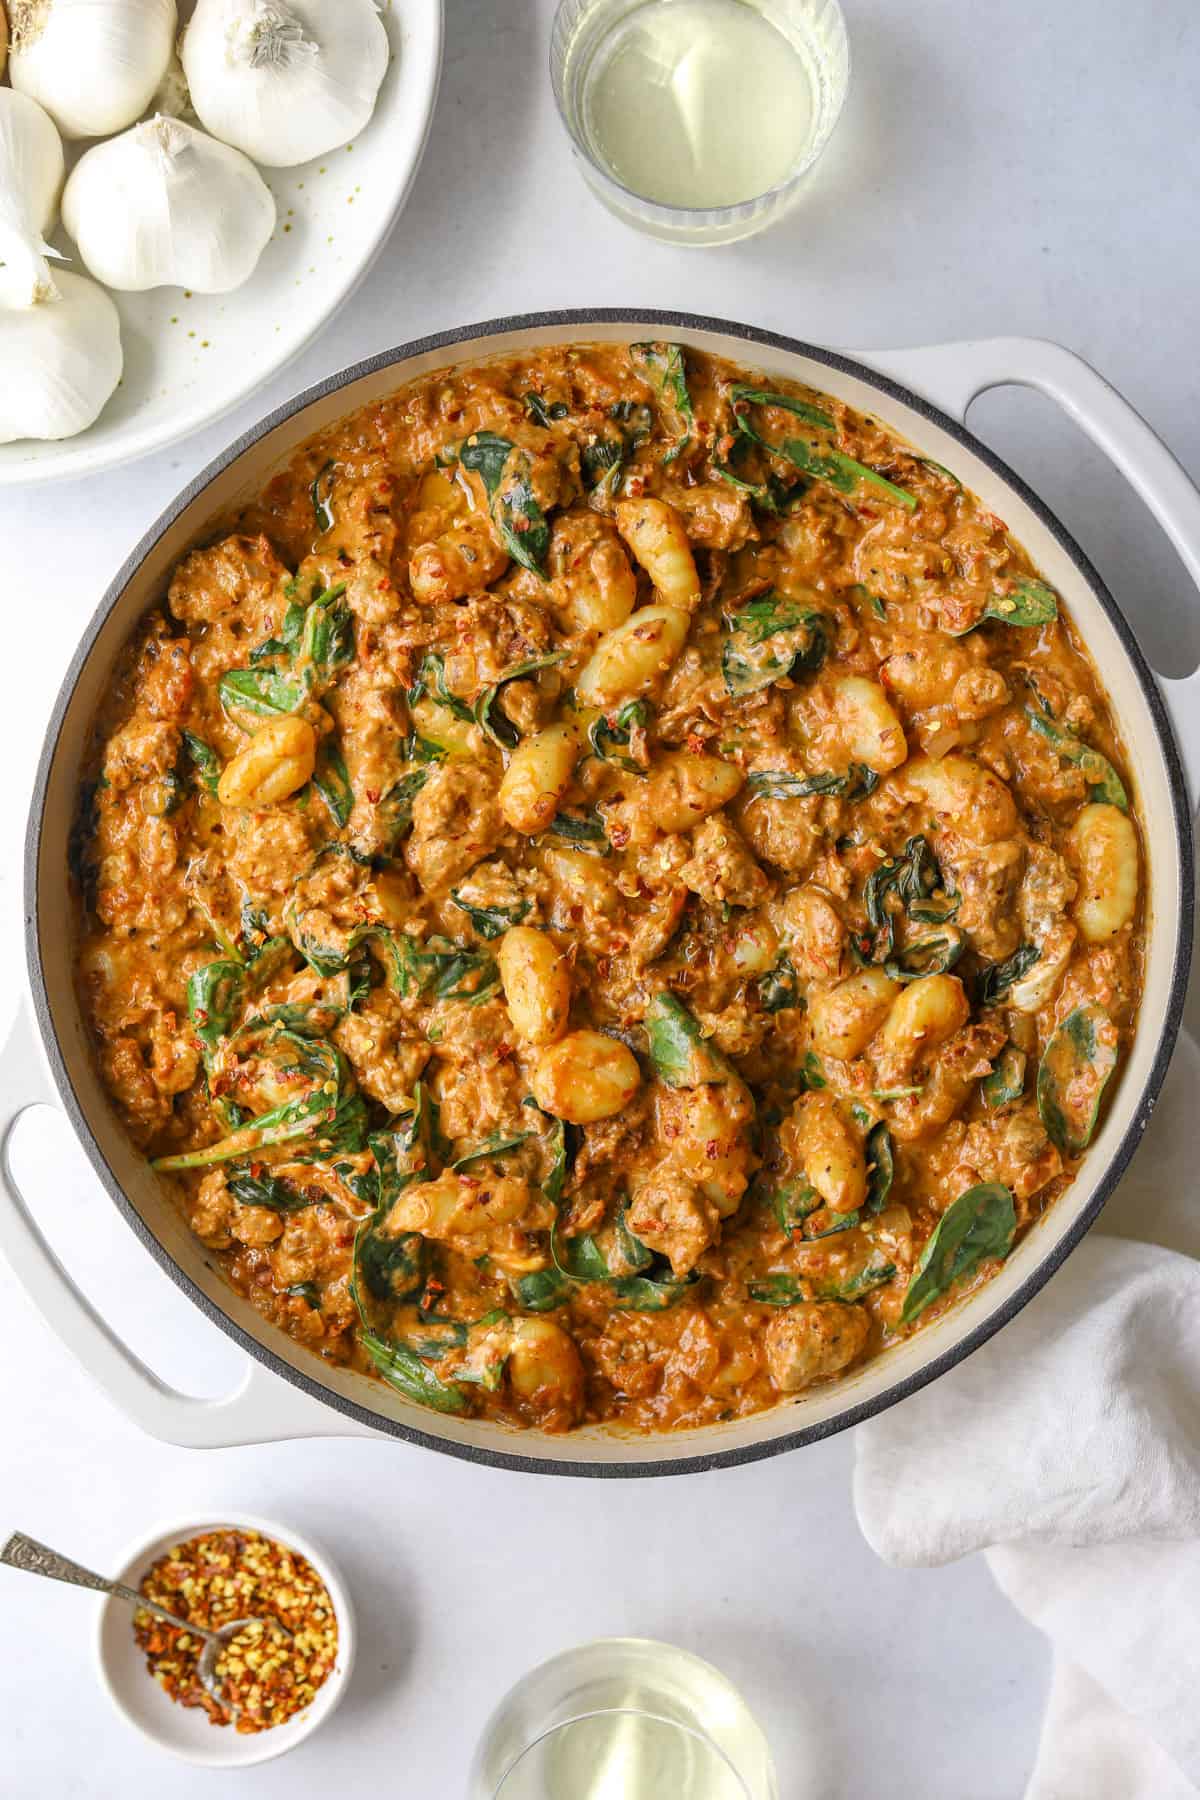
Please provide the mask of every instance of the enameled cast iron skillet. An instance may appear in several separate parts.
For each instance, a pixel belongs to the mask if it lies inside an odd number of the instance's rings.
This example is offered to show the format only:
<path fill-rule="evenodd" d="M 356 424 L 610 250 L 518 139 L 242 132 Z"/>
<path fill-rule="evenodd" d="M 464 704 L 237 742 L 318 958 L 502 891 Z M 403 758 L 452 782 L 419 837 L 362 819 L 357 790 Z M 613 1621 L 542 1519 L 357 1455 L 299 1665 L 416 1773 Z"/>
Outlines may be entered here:
<path fill-rule="evenodd" d="M 1033 386 L 1055 398 L 1106 451 L 1144 497 L 1200 584 L 1200 497 L 1144 420 L 1070 351 L 1034 340 L 996 340 L 853 358 L 727 322 L 686 315 L 616 310 L 527 315 L 439 334 L 377 356 L 311 389 L 267 418 L 199 476 L 151 528 L 107 591 L 87 628 L 54 708 L 33 794 L 25 874 L 26 940 L 39 1057 L 26 1019 L 0 1065 L 0 1123 L 5 1145 L 16 1114 L 36 1099 L 61 1103 L 119 1213 L 175 1281 L 252 1358 L 242 1387 L 222 1401 L 196 1401 L 164 1387 L 115 1337 L 68 1280 L 17 1193 L 3 1154 L 0 1244 L 50 1321 L 111 1396 L 151 1433 L 178 1444 L 215 1446 L 299 1436 L 388 1434 L 463 1457 L 521 1470 L 611 1476 L 689 1471 L 748 1461 L 809 1443 L 877 1412 L 935 1378 L 985 1341 L 1037 1292 L 1095 1219 L 1136 1148 L 1159 1092 L 1178 1030 L 1189 963 L 1193 911 L 1192 798 L 1200 765 L 1200 676 L 1164 683 L 1150 671 L 1120 610 L 1077 545 L 1026 486 L 959 423 L 976 395 L 1006 382 Z M 983 1289 L 929 1328 L 828 1387 L 740 1422 L 650 1438 L 592 1429 L 554 1438 L 414 1408 L 378 1381 L 327 1366 L 267 1324 L 219 1276 L 117 1123 L 95 1071 L 72 983 L 67 854 L 85 738 L 115 661 L 142 614 L 161 598 L 174 564 L 236 500 L 251 497 L 311 434 L 429 370 L 540 344 L 669 338 L 829 392 L 871 414 L 959 475 L 1011 528 L 1067 602 L 1111 696 L 1126 741 L 1148 841 L 1149 952 L 1140 1030 L 1107 1115 L 1076 1181 Z"/>

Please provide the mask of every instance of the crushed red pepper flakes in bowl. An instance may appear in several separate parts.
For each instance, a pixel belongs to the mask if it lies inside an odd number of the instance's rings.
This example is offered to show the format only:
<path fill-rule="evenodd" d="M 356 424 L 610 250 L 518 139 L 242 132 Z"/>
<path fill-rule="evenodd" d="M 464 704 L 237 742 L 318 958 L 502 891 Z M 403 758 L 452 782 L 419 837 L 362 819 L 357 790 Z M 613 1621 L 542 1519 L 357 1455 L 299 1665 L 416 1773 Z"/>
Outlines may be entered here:
<path fill-rule="evenodd" d="M 216 1675 L 231 1706 L 223 1708 L 199 1683 L 199 1659 L 204 1642 L 143 1611 L 134 1615 L 134 1634 L 151 1674 L 168 1695 L 185 1707 L 201 1707 L 215 1726 L 235 1723 L 238 1733 L 255 1733 L 277 1726 L 309 1706 L 334 1667 L 338 1644 L 337 1618 L 325 1584 L 307 1559 L 284 1544 L 253 1530 L 221 1529 L 181 1542 L 157 1560 L 139 1583 L 141 1592 L 178 1616 L 211 1631 L 242 1617 L 259 1620 L 232 1638 L 217 1660 Z"/>

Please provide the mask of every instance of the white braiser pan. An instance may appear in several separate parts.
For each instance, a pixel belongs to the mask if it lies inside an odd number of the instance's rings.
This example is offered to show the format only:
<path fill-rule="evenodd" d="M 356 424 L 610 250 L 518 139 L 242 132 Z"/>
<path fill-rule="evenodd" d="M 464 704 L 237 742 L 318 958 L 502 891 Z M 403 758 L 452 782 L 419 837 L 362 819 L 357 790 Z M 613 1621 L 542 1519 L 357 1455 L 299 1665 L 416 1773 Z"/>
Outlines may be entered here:
<path fill-rule="evenodd" d="M 986 389 L 1015 382 L 1054 398 L 1108 455 L 1143 497 L 1200 585 L 1200 497 L 1164 445 L 1128 404 L 1074 353 L 1043 341 L 1003 339 L 889 353 L 842 355 L 743 326 L 687 315 L 615 310 L 527 315 L 438 334 L 373 358 L 301 394 L 238 441 L 191 484 L 152 527 L 101 600 L 64 682 L 48 730 L 32 800 L 25 877 L 26 936 L 32 1005 L 0 1065 L 0 1243 L 37 1305 L 98 1382 L 147 1432 L 182 1446 L 223 1446 L 304 1436 L 390 1435 L 476 1461 L 547 1473 L 614 1476 L 693 1471 L 760 1458 L 817 1440 L 877 1412 L 937 1377 L 986 1340 L 1029 1301 L 1091 1225 L 1132 1155 L 1153 1109 L 1179 1027 L 1188 970 L 1193 913 L 1192 812 L 1200 764 L 1200 675 L 1169 683 L 1150 671 L 1120 610 L 1076 544 L 1025 485 L 961 425 L 969 402 Z M 368 1377 L 328 1366 L 267 1323 L 222 1281 L 117 1121 L 96 1073 L 72 984 L 67 858 L 85 738 L 115 661 L 142 614 L 161 599 L 174 564 L 234 502 L 253 495 L 311 434 L 436 368 L 540 345 L 665 338 L 822 389 L 871 414 L 953 471 L 1004 519 L 1066 602 L 1107 685 L 1128 749 L 1147 837 L 1149 920 L 1145 992 L 1137 1038 L 1099 1131 L 1071 1188 L 1020 1242 L 995 1278 L 939 1321 L 836 1382 L 744 1420 L 650 1438 L 594 1427 L 554 1437 L 426 1411 Z M 248 1352 L 247 1374 L 237 1390 L 220 1401 L 199 1401 L 167 1389 L 117 1340 L 59 1265 L 13 1184 L 6 1148 L 13 1121 L 31 1103 L 48 1100 L 64 1108 L 118 1213 L 194 1303 Z"/>

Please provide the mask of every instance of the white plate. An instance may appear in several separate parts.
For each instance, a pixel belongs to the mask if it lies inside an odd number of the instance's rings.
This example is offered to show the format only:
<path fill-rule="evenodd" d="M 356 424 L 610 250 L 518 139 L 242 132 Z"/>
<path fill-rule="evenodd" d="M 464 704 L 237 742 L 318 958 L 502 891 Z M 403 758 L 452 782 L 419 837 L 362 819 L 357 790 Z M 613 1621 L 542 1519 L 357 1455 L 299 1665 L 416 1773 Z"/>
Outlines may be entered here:
<path fill-rule="evenodd" d="M 236 1520 L 191 1519 L 158 1529 L 129 1550 L 115 1578 L 136 1589 L 151 1564 L 173 1546 L 213 1530 L 254 1529 L 302 1554 L 314 1568 L 328 1591 L 338 1623 L 338 1646 L 335 1664 L 309 1708 L 276 1727 L 254 1734 L 240 1734 L 231 1727 L 213 1726 L 202 1708 L 186 1708 L 173 1701 L 148 1673 L 145 1657 L 134 1637 L 131 1606 L 109 1596 L 99 1604 L 95 1653 L 102 1683 L 120 1716 L 151 1741 L 185 1761 L 216 1767 L 246 1766 L 272 1759 L 298 1746 L 328 1718 L 343 1696 L 353 1665 L 356 1639 L 354 1613 L 346 1586 L 326 1553 L 290 1527 L 250 1515 L 239 1515 Z"/>
<path fill-rule="evenodd" d="M 383 0 L 380 11 L 392 44 L 392 59 L 371 121 L 355 142 L 307 165 L 262 172 L 277 201 L 277 229 L 250 281 L 231 294 L 189 297 L 177 287 L 115 297 L 121 314 L 125 364 L 123 380 L 94 427 L 62 442 L 22 441 L 0 447 L 0 487 L 96 473 L 150 453 L 210 423 L 243 400 L 296 355 L 348 297 L 376 256 L 405 201 L 424 149 L 438 88 L 443 38 L 443 0 Z M 79 268 L 70 240 L 60 230 L 53 238 Z"/>

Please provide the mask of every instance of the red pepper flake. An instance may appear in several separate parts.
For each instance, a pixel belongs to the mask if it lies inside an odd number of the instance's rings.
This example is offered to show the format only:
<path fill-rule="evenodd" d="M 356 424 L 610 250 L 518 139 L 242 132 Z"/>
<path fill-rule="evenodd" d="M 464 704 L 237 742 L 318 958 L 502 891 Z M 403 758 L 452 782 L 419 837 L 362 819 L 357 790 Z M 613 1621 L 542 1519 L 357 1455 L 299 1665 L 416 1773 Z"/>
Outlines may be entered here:
<path fill-rule="evenodd" d="M 220 1530 L 178 1544 L 155 1562 L 139 1584 L 145 1595 L 190 1624 L 211 1630 L 245 1617 L 263 1621 L 235 1635 L 215 1665 L 223 1693 L 238 1712 L 236 1731 L 248 1735 L 276 1726 L 309 1706 L 335 1666 L 338 1640 L 337 1619 L 326 1587 L 308 1560 L 285 1545 L 254 1531 Z M 148 1671 L 170 1697 L 184 1706 L 203 1708 L 213 1725 L 227 1726 L 233 1716 L 199 1685 L 199 1662 L 202 1640 L 142 1610 L 134 1614 L 134 1636 L 147 1657 Z"/>

